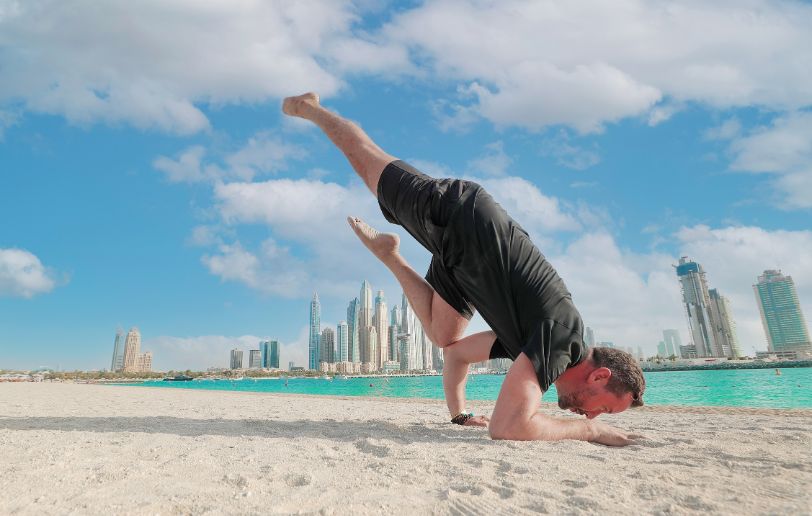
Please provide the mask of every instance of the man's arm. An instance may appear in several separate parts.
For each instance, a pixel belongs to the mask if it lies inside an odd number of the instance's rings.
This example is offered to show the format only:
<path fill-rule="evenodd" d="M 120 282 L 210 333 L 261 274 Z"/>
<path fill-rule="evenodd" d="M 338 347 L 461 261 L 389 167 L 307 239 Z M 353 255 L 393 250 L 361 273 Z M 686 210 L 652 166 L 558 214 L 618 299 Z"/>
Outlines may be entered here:
<path fill-rule="evenodd" d="M 523 440 L 583 440 L 611 446 L 624 446 L 632 443 L 640 436 L 630 435 L 609 425 L 586 419 L 562 419 L 546 416 L 538 412 L 542 393 L 532 364 L 527 356 L 522 353 L 517 358 L 507 375 L 503 383 L 489 427 L 490 436 L 494 439 Z"/>

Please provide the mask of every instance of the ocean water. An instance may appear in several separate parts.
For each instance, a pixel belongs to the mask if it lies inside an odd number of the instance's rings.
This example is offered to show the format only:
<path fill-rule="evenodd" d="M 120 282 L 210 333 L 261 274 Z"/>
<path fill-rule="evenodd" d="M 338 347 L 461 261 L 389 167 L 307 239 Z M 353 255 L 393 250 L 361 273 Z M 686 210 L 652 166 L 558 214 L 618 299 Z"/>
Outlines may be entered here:
<path fill-rule="evenodd" d="M 751 369 L 651 372 L 645 373 L 647 387 L 644 399 L 648 405 L 677 405 L 788 408 L 812 408 L 812 368 L 786 368 L 778 376 L 774 369 Z M 335 379 L 310 378 L 221 380 L 199 380 L 184 382 L 153 381 L 129 385 L 191 389 L 294 393 L 320 395 L 396 397 L 444 399 L 441 376 L 403 377 L 382 377 Z M 468 400 L 495 400 L 505 376 L 501 375 L 469 375 L 466 391 Z M 557 395 L 553 386 L 543 397 L 544 401 L 556 402 Z"/>

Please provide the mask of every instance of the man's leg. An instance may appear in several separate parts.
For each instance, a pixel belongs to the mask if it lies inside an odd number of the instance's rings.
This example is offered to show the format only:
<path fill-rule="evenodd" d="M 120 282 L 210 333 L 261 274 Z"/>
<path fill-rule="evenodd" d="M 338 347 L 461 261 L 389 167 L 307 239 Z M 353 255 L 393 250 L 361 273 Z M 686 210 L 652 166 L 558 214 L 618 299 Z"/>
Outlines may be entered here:
<path fill-rule="evenodd" d="M 462 335 L 469 322 L 438 295 L 427 281 L 413 270 L 398 252 L 399 239 L 397 235 L 378 232 L 359 219 L 349 217 L 348 222 L 364 245 L 390 269 L 400 284 L 412 308 L 429 338 L 437 346 L 444 348 L 455 342 L 463 343 Z M 299 96 L 286 98 L 283 103 L 283 111 L 287 114 L 311 121 L 320 127 L 331 140 L 345 155 L 354 169 L 373 194 L 377 196 L 378 181 L 385 167 L 397 159 L 379 148 L 359 126 L 322 107 L 316 94 L 308 93 Z M 451 415 L 464 411 L 464 386 L 467 375 L 467 364 L 464 370 L 464 374 L 460 374 L 462 362 L 453 360 L 449 374 L 463 385 L 461 389 L 452 382 L 446 382 L 444 373 L 444 388 L 457 398 L 449 401 L 449 407 L 463 407 Z M 476 343 L 487 341 L 475 335 L 470 337 Z"/>
<path fill-rule="evenodd" d="M 286 98 L 283 102 L 283 110 L 285 114 L 302 118 L 310 121 L 316 124 L 344 154 L 356 172 L 375 196 L 377 196 L 377 185 L 382 172 L 388 164 L 397 159 L 383 151 L 363 130 L 354 123 L 326 109 L 320 105 L 318 96 L 314 93 L 307 93 L 294 97 Z"/>

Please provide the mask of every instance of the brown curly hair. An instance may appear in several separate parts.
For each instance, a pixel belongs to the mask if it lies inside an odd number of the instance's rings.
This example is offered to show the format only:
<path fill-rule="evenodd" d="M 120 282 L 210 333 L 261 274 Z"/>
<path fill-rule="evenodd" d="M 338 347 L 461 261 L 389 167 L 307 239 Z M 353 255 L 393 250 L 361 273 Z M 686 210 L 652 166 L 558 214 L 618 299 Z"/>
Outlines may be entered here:
<path fill-rule="evenodd" d="M 631 392 L 633 401 L 630 407 L 638 407 L 643 406 L 643 394 L 645 390 L 645 380 L 641 369 L 636 359 L 627 352 L 612 348 L 602 347 L 594 347 L 592 351 L 591 361 L 598 367 L 606 367 L 613 373 L 607 384 L 607 389 L 618 396 Z"/>

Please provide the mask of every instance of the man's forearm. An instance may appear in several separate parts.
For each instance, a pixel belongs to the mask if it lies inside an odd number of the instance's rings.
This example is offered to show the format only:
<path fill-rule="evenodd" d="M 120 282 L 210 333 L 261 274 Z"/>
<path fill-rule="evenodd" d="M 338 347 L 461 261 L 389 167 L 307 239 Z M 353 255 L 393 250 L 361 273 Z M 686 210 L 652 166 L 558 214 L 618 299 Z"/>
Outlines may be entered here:
<path fill-rule="evenodd" d="M 540 413 L 536 413 L 523 424 L 514 426 L 502 432 L 491 432 L 494 439 L 522 440 L 545 440 L 549 441 L 568 440 L 592 441 L 595 437 L 594 426 L 591 421 L 583 419 L 561 419 L 545 416 Z"/>

